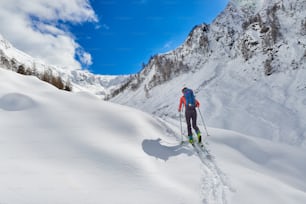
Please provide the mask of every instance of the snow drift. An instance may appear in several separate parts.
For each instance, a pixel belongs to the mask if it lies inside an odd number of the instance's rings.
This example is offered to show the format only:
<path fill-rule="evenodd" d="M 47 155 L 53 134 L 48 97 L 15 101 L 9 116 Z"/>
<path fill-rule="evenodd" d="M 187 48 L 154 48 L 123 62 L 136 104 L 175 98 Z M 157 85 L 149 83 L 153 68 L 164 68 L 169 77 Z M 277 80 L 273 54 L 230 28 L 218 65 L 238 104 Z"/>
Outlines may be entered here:
<path fill-rule="evenodd" d="M 289 203 L 302 204 L 306 203 L 305 162 L 306 157 L 301 149 L 290 147 L 224 130 L 209 128 L 208 130 L 212 136 L 205 138 L 206 145 L 211 151 L 213 159 L 208 159 L 204 153 L 197 155 L 189 144 L 181 145 L 180 126 L 178 120 L 157 118 L 135 109 L 103 101 L 87 93 L 72 93 L 59 90 L 48 84 L 42 82 L 35 77 L 23 76 L 0 68 L 0 132 L 0 203 L 139 203 L 189 203 L 222 204 L 231 203 L 242 204 L 246 203 L 255 204 L 261 203 L 278 204 L 285 204 Z"/>

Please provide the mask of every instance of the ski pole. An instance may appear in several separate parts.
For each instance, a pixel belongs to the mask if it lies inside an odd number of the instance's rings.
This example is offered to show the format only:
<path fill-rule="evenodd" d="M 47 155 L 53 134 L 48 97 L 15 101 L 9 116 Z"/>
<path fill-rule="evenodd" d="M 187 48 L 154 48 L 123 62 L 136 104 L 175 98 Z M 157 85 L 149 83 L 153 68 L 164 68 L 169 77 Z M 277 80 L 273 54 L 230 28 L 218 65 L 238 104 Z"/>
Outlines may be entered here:
<path fill-rule="evenodd" d="M 183 143 L 183 136 L 182 123 L 181 115 L 181 111 L 179 111 L 180 118 L 180 122 L 181 134 L 181 143 Z"/>
<path fill-rule="evenodd" d="M 202 120 L 202 122 L 204 126 L 207 136 L 210 136 L 208 133 L 204 119 L 200 110 L 198 106 L 198 111 Z"/>

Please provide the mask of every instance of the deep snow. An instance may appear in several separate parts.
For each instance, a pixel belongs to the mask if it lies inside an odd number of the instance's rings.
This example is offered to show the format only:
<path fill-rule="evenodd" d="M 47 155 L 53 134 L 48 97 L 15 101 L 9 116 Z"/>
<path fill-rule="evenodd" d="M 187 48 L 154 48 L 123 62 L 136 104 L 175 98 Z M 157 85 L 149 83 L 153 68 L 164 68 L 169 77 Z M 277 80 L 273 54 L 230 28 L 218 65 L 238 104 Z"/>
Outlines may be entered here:
<path fill-rule="evenodd" d="M 0 68 L 0 132 L 0 203 L 142 203 L 193 203 L 218 204 L 233 203 L 237 204 L 254 203 L 285 204 L 289 203 L 302 204 L 306 202 L 305 163 L 306 157 L 301 149 L 283 144 L 276 144 L 269 141 L 240 134 L 235 132 L 207 127 L 211 137 L 205 138 L 213 157 L 212 161 L 202 155 L 197 155 L 189 144 L 181 145 L 180 124 L 178 120 L 167 118 L 158 118 L 132 108 L 103 101 L 87 93 L 73 93 L 60 91 L 48 84 L 42 82 L 34 77 L 23 76 Z"/>

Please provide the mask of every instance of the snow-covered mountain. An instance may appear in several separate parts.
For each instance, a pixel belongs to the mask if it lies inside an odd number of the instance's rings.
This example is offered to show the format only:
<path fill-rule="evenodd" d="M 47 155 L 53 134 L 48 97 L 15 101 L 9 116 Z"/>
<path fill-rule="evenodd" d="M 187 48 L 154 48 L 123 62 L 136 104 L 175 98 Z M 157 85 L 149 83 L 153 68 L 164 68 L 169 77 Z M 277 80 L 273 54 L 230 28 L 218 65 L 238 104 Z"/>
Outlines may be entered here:
<path fill-rule="evenodd" d="M 64 67 L 59 67 L 46 64 L 42 60 L 34 58 L 21 51 L 17 49 L 0 34 L 0 64 L 4 68 L 12 70 L 18 72 L 22 72 L 28 75 L 43 75 L 45 72 L 51 75 L 58 76 L 66 83 L 72 86 L 72 90 L 76 92 L 82 91 L 89 92 L 101 98 L 103 98 L 107 95 L 113 90 L 129 79 L 129 75 L 115 76 L 99 75 L 95 75 L 86 70 L 69 70 Z"/>
<path fill-rule="evenodd" d="M 264 1 L 246 0 L 231 0 L 225 9 L 210 25 L 204 24 L 196 26 L 182 45 L 171 52 L 157 55 L 152 58 L 143 70 L 113 95 L 111 101 L 132 106 L 160 116 L 178 118 L 177 107 L 182 87 L 187 86 L 194 89 L 202 105 L 201 110 L 205 117 L 209 126 L 238 131 L 250 135 L 288 144 L 306 147 L 306 24 L 306 0 L 268 0 Z"/>

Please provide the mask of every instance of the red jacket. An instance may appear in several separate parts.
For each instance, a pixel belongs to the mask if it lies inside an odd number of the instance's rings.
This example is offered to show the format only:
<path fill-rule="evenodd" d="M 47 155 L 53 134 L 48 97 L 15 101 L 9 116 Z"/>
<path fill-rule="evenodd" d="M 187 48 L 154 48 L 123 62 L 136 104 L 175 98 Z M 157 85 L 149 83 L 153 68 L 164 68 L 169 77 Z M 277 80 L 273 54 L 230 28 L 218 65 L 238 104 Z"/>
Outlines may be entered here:
<path fill-rule="evenodd" d="M 183 95 L 180 99 L 180 101 L 178 110 L 179 112 L 183 109 L 182 108 L 183 103 L 186 108 L 186 100 L 184 96 Z M 200 105 L 199 101 L 197 99 L 196 101 L 196 107 L 199 107 Z"/>

